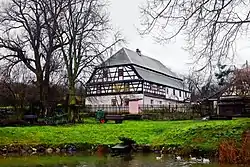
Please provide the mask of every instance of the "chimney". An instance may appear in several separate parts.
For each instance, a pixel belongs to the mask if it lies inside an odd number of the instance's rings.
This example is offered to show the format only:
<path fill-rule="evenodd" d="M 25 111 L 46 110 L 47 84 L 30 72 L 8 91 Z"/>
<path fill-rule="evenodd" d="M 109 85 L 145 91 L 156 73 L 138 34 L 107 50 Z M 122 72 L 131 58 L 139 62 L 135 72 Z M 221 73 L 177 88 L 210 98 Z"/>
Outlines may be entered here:
<path fill-rule="evenodd" d="M 136 51 L 139 56 L 141 56 L 141 52 L 137 47 Z"/>

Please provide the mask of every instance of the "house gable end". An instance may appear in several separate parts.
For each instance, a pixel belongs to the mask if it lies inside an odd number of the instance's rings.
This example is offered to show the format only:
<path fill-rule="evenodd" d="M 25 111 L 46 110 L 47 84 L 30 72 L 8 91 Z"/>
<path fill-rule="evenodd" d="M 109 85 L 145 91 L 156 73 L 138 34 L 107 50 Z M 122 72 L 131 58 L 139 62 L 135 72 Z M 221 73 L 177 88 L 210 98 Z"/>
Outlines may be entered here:
<path fill-rule="evenodd" d="M 124 48 L 122 49 L 121 49 L 105 61 L 100 65 L 96 67 L 102 68 L 105 67 L 107 67 L 118 66 L 126 64 L 130 64 L 132 63 L 126 52 Z"/>
<path fill-rule="evenodd" d="M 132 65 L 127 65 L 125 66 L 110 67 L 102 68 L 97 68 L 90 79 L 87 84 L 87 96 L 100 95 L 107 95 L 119 93 L 130 93 L 142 91 L 142 84 L 143 80 L 142 79 L 138 74 L 136 70 L 134 69 Z"/>

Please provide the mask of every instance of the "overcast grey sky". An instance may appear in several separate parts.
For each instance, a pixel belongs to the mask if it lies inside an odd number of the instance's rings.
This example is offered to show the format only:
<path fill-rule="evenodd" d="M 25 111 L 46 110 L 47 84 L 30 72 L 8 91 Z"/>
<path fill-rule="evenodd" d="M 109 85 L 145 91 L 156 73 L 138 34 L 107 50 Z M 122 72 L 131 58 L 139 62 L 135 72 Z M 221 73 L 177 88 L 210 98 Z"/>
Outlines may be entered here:
<path fill-rule="evenodd" d="M 188 65 L 191 61 L 189 53 L 183 50 L 182 47 L 184 47 L 185 43 L 181 36 L 180 36 L 172 42 L 164 46 L 156 43 L 153 39 L 149 37 L 145 38 L 141 38 L 137 31 L 136 27 L 140 27 L 140 22 L 139 17 L 140 19 L 139 5 L 147 0 L 110 0 L 110 13 L 113 26 L 117 27 L 120 29 L 127 40 L 128 44 L 124 47 L 134 50 L 138 47 L 144 55 L 152 57 L 161 61 L 165 65 L 170 68 L 174 71 L 180 73 L 187 73 L 190 65 Z M 250 42 L 249 38 L 237 42 L 237 54 L 235 62 L 236 64 L 240 64 L 245 63 L 246 59 L 250 60 L 250 55 L 249 57 L 250 49 Z"/>

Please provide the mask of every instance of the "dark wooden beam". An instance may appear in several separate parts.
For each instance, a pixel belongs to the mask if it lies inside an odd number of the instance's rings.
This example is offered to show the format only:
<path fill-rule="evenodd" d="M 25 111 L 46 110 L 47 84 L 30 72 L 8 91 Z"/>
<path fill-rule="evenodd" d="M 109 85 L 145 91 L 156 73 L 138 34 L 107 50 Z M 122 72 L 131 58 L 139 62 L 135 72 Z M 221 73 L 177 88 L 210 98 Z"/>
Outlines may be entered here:
<path fill-rule="evenodd" d="M 164 95 L 159 95 L 151 93 L 145 92 L 144 91 L 144 95 L 150 97 L 158 98 L 162 99 L 166 99 L 166 96 Z"/>
<path fill-rule="evenodd" d="M 91 94 L 87 94 L 86 97 L 97 96 L 101 96 L 116 95 L 131 94 L 142 94 L 142 91 L 132 91 L 134 92 L 129 91 L 127 92 L 122 92 L 116 93 L 118 92 L 108 93 L 101 93 Z"/>
<path fill-rule="evenodd" d="M 163 86 L 167 88 L 171 88 L 176 90 L 180 90 L 188 93 L 192 93 L 190 91 L 186 91 L 186 90 L 174 87 L 161 84 L 159 84 L 159 83 L 146 80 L 143 81 L 153 84 L 155 84 Z"/>
<path fill-rule="evenodd" d="M 189 103 L 184 101 L 185 100 L 178 100 L 167 98 L 163 96 L 158 96 L 154 94 L 144 92 L 144 95 L 148 97 L 156 98 L 160 98 L 161 99 L 170 101 L 174 102 L 183 103 Z"/>
<path fill-rule="evenodd" d="M 179 80 L 179 81 L 183 81 L 183 79 L 172 76 L 159 71 L 157 71 L 153 69 L 148 68 L 137 64 L 131 63 L 129 64 L 123 64 L 108 66 L 102 66 L 96 67 L 100 69 L 105 68 L 109 68 L 123 66 L 130 66 L 128 65 L 136 66 L 141 68 L 146 69 L 150 71 L 155 72 L 159 74 L 161 74 L 168 77 Z"/>
<path fill-rule="evenodd" d="M 142 82 L 142 80 L 140 79 L 132 79 L 130 80 L 124 80 L 120 81 L 122 80 L 113 81 L 99 82 L 91 83 L 87 83 L 86 86 L 96 85 L 103 84 L 109 84 L 124 83 L 138 82 Z"/>
<path fill-rule="evenodd" d="M 95 68 L 90 77 L 87 81 L 86 84 L 88 84 L 93 78 L 96 73 L 97 69 Z"/>

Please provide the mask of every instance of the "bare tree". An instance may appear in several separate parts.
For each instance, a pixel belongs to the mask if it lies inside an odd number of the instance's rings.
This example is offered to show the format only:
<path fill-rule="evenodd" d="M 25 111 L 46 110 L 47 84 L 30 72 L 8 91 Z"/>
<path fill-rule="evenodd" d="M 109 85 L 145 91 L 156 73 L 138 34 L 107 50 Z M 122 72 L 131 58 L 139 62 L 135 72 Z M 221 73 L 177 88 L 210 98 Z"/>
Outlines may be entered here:
<path fill-rule="evenodd" d="M 231 79 L 231 84 L 230 91 L 235 93 L 236 95 L 244 97 L 249 97 L 250 95 L 250 69 L 248 65 L 247 66 L 241 69 L 238 69 L 234 71 L 234 74 L 232 80 Z"/>
<path fill-rule="evenodd" d="M 192 72 L 192 73 L 184 77 L 184 80 L 187 85 L 189 90 L 191 91 L 191 95 L 190 99 L 192 102 L 201 100 L 205 98 L 209 98 L 209 96 L 213 95 L 220 89 L 221 89 L 220 85 L 218 85 L 218 84 L 214 77 L 212 76 L 207 79 L 204 75 L 200 75 L 200 73 Z"/>
<path fill-rule="evenodd" d="M 63 11 L 64 6 L 63 0 L 11 0 L 1 6 L 0 13 L 0 48 L 4 49 L 4 52 L 1 52 L 1 56 L 0 60 L 7 62 L 10 69 L 19 63 L 23 63 L 35 76 L 36 80 L 35 82 L 39 90 L 40 96 L 40 101 L 46 106 L 48 96 L 49 82 L 51 72 L 58 68 L 57 61 L 52 57 L 61 53 L 56 51 L 60 46 L 56 38 L 57 21 Z"/>
<path fill-rule="evenodd" d="M 206 68 L 213 68 L 213 64 L 224 60 L 230 55 L 234 55 L 236 38 L 242 35 L 246 35 L 250 21 L 250 4 L 249 0 L 147 0 L 147 4 L 141 7 L 142 16 L 142 25 L 145 27 L 140 31 L 142 35 L 152 33 L 156 40 L 163 43 L 168 41 L 180 34 L 184 35 L 187 42 L 187 48 L 191 54 L 195 56 L 197 61 L 205 62 L 205 65 L 199 70 L 203 70 Z"/>
<path fill-rule="evenodd" d="M 115 33 L 115 37 L 114 41 L 109 42 L 107 40 L 112 32 L 112 29 L 109 23 L 109 16 L 105 9 L 107 4 L 102 0 L 64 0 L 65 6 L 64 14 L 58 25 L 58 35 L 60 43 L 64 61 L 66 67 L 68 80 L 69 94 L 69 104 L 73 106 L 76 102 L 75 98 L 76 92 L 76 85 L 79 80 L 83 82 L 87 77 L 87 73 L 92 70 L 95 65 L 99 62 L 103 60 L 105 54 L 108 54 L 113 46 L 123 41 L 119 33 Z M 74 121 L 74 115 L 73 110 L 69 110 L 69 115 L 70 121 Z"/>
<path fill-rule="evenodd" d="M 34 90 L 30 91 L 29 85 L 31 85 L 30 82 L 33 77 L 32 77 L 30 72 L 25 68 L 23 64 L 17 64 L 16 67 L 9 72 L 7 67 L 6 69 L 4 65 L 3 64 L 0 73 L 0 86 L 1 90 L 0 94 L 1 100 L 1 104 L 14 107 L 15 112 L 19 119 L 21 117 L 24 111 L 24 105 L 27 104 L 27 99 L 31 99 L 35 100 L 37 96 L 35 91 Z"/>

